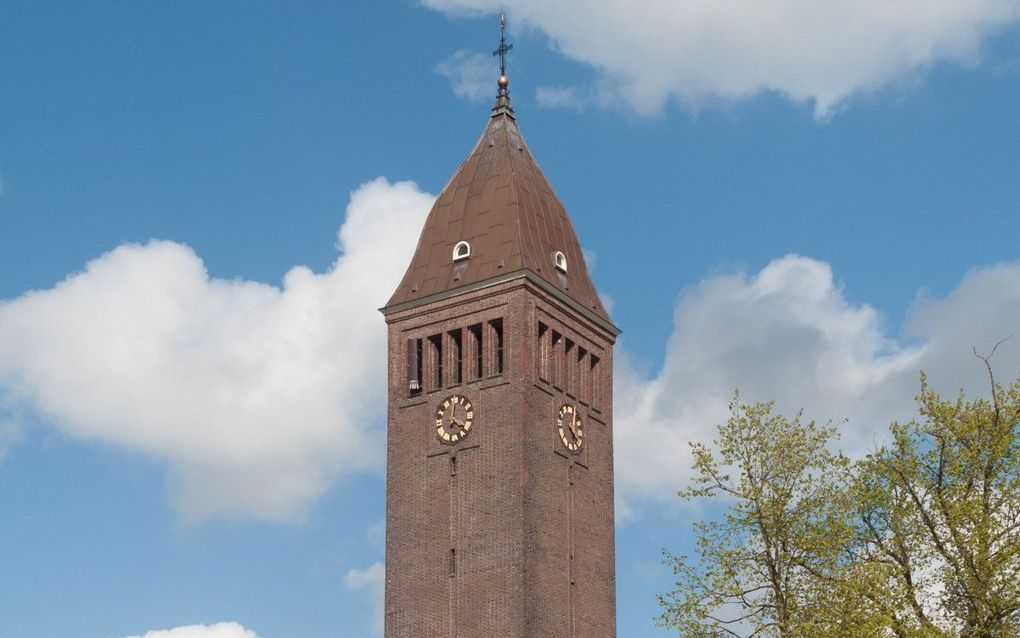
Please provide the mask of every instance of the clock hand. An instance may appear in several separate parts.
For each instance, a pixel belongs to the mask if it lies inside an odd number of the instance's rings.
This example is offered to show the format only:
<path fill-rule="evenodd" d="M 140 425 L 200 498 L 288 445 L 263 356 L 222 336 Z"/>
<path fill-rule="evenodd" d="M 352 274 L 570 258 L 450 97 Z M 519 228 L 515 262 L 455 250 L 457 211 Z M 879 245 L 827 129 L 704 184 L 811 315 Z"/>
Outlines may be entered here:
<path fill-rule="evenodd" d="M 569 427 L 576 440 L 578 432 L 576 422 L 576 411 L 571 411 L 571 421 Z"/>

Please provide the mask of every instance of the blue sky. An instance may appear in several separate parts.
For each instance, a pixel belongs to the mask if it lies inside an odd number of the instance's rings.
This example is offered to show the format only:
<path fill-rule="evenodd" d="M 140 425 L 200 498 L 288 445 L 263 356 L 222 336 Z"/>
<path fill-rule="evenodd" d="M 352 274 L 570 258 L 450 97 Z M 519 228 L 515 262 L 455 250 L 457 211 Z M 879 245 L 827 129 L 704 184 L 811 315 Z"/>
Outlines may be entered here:
<path fill-rule="evenodd" d="M 384 331 L 380 308 L 398 282 L 429 204 L 481 134 L 494 93 L 497 3 L 480 0 L 362 3 L 80 3 L 0 1 L 0 637 L 120 638 L 180 627 L 171 638 L 278 637 L 371 636 L 376 628 L 384 498 Z M 939 389 L 981 391 L 981 371 L 970 352 L 1020 332 L 1020 2 L 903 2 L 900 15 L 880 13 L 877 2 L 823 3 L 776 1 L 770 15 L 721 15 L 704 2 L 511 2 L 511 89 L 521 131 L 575 222 L 598 286 L 624 331 L 617 371 L 618 635 L 638 638 L 669 635 L 650 624 L 670 577 L 659 563 L 661 547 L 685 552 L 697 508 L 679 507 L 672 495 L 687 477 L 687 442 L 709 439 L 734 388 L 822 420 L 849 418 L 842 435 L 848 452 L 866 450 L 890 419 L 908 416 L 922 367 Z M 997 371 L 1010 378 L 1020 369 L 1020 335 L 996 353 Z"/>

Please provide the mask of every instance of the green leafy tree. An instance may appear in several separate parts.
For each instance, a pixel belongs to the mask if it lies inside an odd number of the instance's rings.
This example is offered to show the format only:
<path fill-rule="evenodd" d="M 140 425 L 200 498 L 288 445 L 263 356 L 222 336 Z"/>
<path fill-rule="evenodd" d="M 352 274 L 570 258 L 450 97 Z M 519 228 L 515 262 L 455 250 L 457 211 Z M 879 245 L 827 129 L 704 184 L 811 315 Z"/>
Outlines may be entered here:
<path fill-rule="evenodd" d="M 962 393 L 954 400 L 944 400 L 930 388 L 924 375 L 918 400 L 920 417 L 905 424 L 893 423 L 891 442 L 866 458 L 858 469 L 858 478 L 853 492 L 861 525 L 854 561 L 869 566 L 882 595 L 880 605 L 890 630 L 898 636 L 959 636 L 963 638 L 1015 638 L 1020 635 L 1020 379 L 1005 388 L 996 383 L 987 357 L 982 357 L 988 370 L 992 398 L 968 401 Z"/>
<path fill-rule="evenodd" d="M 727 423 L 718 426 L 719 438 L 712 446 L 693 444 L 695 477 L 691 487 L 679 493 L 684 499 L 715 499 L 726 507 L 722 516 L 696 523 L 696 560 L 667 553 L 666 561 L 673 568 L 677 581 L 675 590 L 659 597 L 663 610 L 658 623 L 691 637 L 758 636 L 880 636 L 858 587 L 848 587 L 846 550 L 854 538 L 855 523 L 849 498 L 850 463 L 846 457 L 828 449 L 836 437 L 836 428 L 801 422 L 800 413 L 792 419 L 773 413 L 773 403 L 740 404 L 735 396 Z"/>

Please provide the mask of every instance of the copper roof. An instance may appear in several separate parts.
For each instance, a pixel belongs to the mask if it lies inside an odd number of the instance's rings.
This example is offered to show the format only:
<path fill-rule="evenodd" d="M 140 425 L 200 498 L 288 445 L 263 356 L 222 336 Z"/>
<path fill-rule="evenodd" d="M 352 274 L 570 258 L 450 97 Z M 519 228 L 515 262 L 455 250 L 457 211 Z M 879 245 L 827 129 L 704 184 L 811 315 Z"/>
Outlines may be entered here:
<path fill-rule="evenodd" d="M 611 324 L 611 319 L 602 304 L 590 278 L 576 234 L 566 211 L 532 156 L 518 128 L 505 89 L 501 88 L 493 114 L 476 146 L 441 193 L 428 216 L 414 255 L 401 283 L 386 307 L 406 304 L 466 287 L 477 288 L 489 279 L 499 279 L 516 271 L 530 271 L 588 312 Z M 462 240 L 470 243 L 470 258 L 453 261 L 454 246 Z M 554 264 L 554 255 L 558 250 L 566 256 L 568 270 L 561 272 Z"/>

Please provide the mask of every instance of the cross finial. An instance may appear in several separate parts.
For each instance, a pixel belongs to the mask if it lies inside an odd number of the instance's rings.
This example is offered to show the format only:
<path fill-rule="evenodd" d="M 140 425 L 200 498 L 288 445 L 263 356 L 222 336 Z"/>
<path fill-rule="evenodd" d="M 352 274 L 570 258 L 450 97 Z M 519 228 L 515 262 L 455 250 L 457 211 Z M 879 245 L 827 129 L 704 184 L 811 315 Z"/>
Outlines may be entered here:
<path fill-rule="evenodd" d="M 500 63 L 501 81 L 506 75 L 506 54 L 513 49 L 513 44 L 507 44 L 505 37 L 505 31 L 507 23 L 505 14 L 500 13 L 500 25 L 501 33 L 500 46 L 492 52 L 494 57 L 498 56 L 500 59 Z"/>
<path fill-rule="evenodd" d="M 499 47 L 493 51 L 493 57 L 500 57 L 500 75 L 498 79 L 498 86 L 499 88 L 495 105 L 492 111 L 492 117 L 502 114 L 506 114 L 513 119 L 513 109 L 510 103 L 510 95 L 508 89 L 509 81 L 506 75 L 506 56 L 513 48 L 513 44 L 506 43 L 505 33 L 507 22 L 505 15 L 500 13 L 500 24 L 501 34 Z"/>

